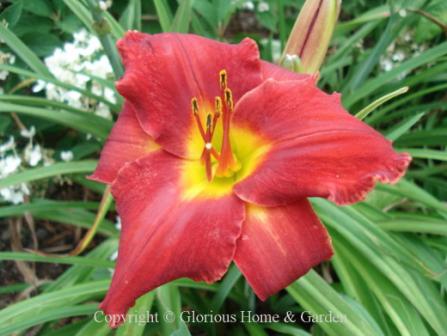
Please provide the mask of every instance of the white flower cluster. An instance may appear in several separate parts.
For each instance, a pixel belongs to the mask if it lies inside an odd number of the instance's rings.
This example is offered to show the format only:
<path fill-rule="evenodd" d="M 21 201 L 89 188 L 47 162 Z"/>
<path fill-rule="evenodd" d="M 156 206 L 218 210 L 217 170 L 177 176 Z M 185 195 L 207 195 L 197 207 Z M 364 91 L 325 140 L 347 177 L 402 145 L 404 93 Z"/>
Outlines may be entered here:
<path fill-rule="evenodd" d="M 99 6 L 101 10 L 105 11 L 109 9 L 112 5 L 112 0 L 100 0 L 99 2 Z"/>
<path fill-rule="evenodd" d="M 269 3 L 264 1 L 260 1 L 257 8 L 259 12 L 268 12 L 270 9 Z"/>
<path fill-rule="evenodd" d="M 58 80 L 89 91 L 98 96 L 103 97 L 112 103 L 116 102 L 115 91 L 108 87 L 103 86 L 100 79 L 106 79 L 113 76 L 112 68 L 106 56 L 101 52 L 102 48 L 100 42 L 96 37 L 85 30 L 82 30 L 74 34 L 74 41 L 56 49 L 53 54 L 45 59 L 45 64 L 54 76 Z M 24 145 L 19 146 L 13 136 L 9 137 L 4 143 L 0 143 L 0 179 L 5 178 L 22 170 L 40 165 L 48 166 L 54 162 L 52 158 L 53 150 L 43 148 L 34 138 L 36 131 L 33 126 L 29 129 L 21 129 L 20 136 L 28 140 L 17 142 Z M 59 101 L 73 107 L 89 111 L 106 118 L 112 118 L 111 112 L 108 105 L 91 98 L 84 96 L 77 91 L 59 87 L 53 84 L 40 80 L 33 86 L 33 91 L 38 92 L 44 90 L 48 99 Z M 0 199 L 15 204 L 22 203 L 31 192 L 31 185 L 24 183 L 0 189 Z M 15 59 L 14 55 L 0 52 L 0 63 L 14 63 Z M 67 150 L 60 152 L 60 160 L 65 162 L 73 160 L 73 151 Z M 0 70 L 0 80 L 6 79 L 8 73 Z M 110 6 L 111 1 L 104 1 L 104 6 Z"/>
<path fill-rule="evenodd" d="M 244 1 L 242 4 L 241 8 L 249 11 L 253 11 L 255 9 L 255 5 L 253 1 Z"/>
<path fill-rule="evenodd" d="M 68 162 L 73 160 L 74 156 L 73 152 L 69 150 L 65 151 L 61 151 L 60 156 L 62 161 Z"/>
<path fill-rule="evenodd" d="M 259 43 L 265 48 L 269 47 L 271 51 L 272 57 L 273 62 L 277 62 L 280 58 L 282 53 L 281 44 L 281 43 L 279 39 L 274 39 L 270 40 L 266 38 L 262 38 Z"/>
<path fill-rule="evenodd" d="M 9 53 L 0 51 L 0 64 L 3 64 L 10 65 L 14 64 L 16 59 L 14 54 Z M 5 70 L 0 70 L 0 81 L 2 81 L 6 80 L 9 74 L 9 71 Z M 4 94 L 4 90 L 0 83 L 0 94 Z M 7 26 L 7 22 L 0 22 L 0 24 Z M 0 39 L 0 44 L 4 43 L 4 41 Z"/>
<path fill-rule="evenodd" d="M 97 96 L 102 96 L 112 103 L 116 102 L 115 92 L 111 88 L 105 87 L 93 77 L 104 79 L 112 77 L 113 75 L 112 69 L 107 57 L 101 53 L 102 46 L 97 37 L 89 33 L 84 29 L 73 35 L 74 41 L 70 43 L 65 43 L 63 48 L 57 48 L 52 55 L 45 59 L 45 64 L 54 76 L 61 81 L 78 87 L 83 89 L 87 89 Z M 73 107 L 91 111 L 105 118 L 111 119 L 112 117 L 110 109 L 108 105 L 91 98 L 84 96 L 77 91 L 65 89 L 50 83 L 39 80 L 33 88 L 34 93 L 44 90 L 48 99 L 65 103 Z"/>
<path fill-rule="evenodd" d="M 15 151 L 15 142 L 13 137 L 10 137 L 8 141 L 0 145 L 0 179 L 4 178 L 16 172 L 21 167 L 22 161 Z M 24 197 L 30 193 L 28 186 L 24 182 L 22 184 L 4 188 L 0 188 L 0 195 L 3 200 L 14 203 L 15 205 L 24 201 Z"/>
<path fill-rule="evenodd" d="M 380 59 L 380 65 L 381 69 L 387 72 L 391 70 L 409 58 L 417 56 L 428 48 L 425 44 L 419 45 L 415 43 L 411 43 L 414 39 L 413 32 L 409 30 L 397 38 L 396 42 L 393 42 L 387 49 L 386 54 L 382 55 Z M 406 77 L 407 73 L 403 72 L 399 74 L 398 79 L 400 80 Z"/>
<path fill-rule="evenodd" d="M 0 64 L 7 64 L 11 65 L 15 63 L 15 55 L 14 55 L 10 53 L 5 53 L 0 51 Z M 4 70 L 0 70 L 0 80 L 4 80 L 8 77 L 9 73 L 8 71 Z"/>
<path fill-rule="evenodd" d="M 233 3 L 237 5 L 240 8 L 247 11 L 253 11 L 257 8 L 257 11 L 261 13 L 266 12 L 270 10 L 270 6 L 268 2 L 266 1 L 251 1 L 237 0 L 233 0 Z M 257 7 L 256 7 L 255 3 L 257 3 Z"/>
<path fill-rule="evenodd" d="M 51 165 L 54 161 L 52 158 L 52 150 L 42 148 L 42 146 L 36 143 L 34 139 L 36 132 L 35 127 L 31 125 L 30 129 L 25 129 L 21 130 L 20 135 L 27 140 L 25 147 L 19 149 L 13 136 L 10 136 L 8 140 L 2 144 L 0 144 L 0 179 L 30 167 L 35 167 L 42 163 L 45 167 Z M 26 196 L 30 195 L 30 191 L 31 187 L 25 183 L 20 184 L 0 189 L 0 198 L 8 202 L 15 204 L 22 203 Z"/>

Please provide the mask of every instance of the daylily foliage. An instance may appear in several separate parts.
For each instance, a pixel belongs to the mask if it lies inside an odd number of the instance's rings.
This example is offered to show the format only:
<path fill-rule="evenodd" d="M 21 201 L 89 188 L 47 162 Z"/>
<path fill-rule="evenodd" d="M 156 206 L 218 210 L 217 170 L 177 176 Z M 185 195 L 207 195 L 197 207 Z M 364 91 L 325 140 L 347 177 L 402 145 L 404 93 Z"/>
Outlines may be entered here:
<path fill-rule="evenodd" d="M 232 260 L 237 265 L 259 298 L 263 300 L 285 287 L 319 263 L 330 258 L 332 254 L 330 238 L 309 204 L 307 197 L 325 197 L 339 204 L 349 204 L 362 200 L 377 181 L 394 183 L 403 175 L 411 159 L 406 153 L 396 153 L 388 140 L 344 110 L 338 94 L 328 95 L 317 88 L 315 77 L 293 73 L 261 60 L 255 42 L 247 38 L 235 46 L 192 35 L 170 34 L 149 35 L 130 31 L 118 44 L 125 68 L 125 75 L 117 84 L 117 89 L 125 98 L 124 108 L 103 149 L 98 167 L 91 178 L 111 185 L 122 222 L 122 231 L 116 268 L 110 289 L 101 306 L 105 313 L 116 316 L 111 326 L 117 326 L 121 321 L 120 315 L 126 312 L 142 294 L 176 278 L 184 277 L 211 282 L 221 279 Z"/>

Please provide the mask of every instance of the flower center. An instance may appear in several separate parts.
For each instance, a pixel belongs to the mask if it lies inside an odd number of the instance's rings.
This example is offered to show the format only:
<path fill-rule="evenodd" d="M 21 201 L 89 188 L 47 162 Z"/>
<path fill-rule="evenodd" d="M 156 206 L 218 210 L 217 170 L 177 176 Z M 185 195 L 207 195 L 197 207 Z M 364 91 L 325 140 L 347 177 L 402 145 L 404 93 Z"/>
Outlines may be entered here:
<path fill-rule="evenodd" d="M 214 99 L 214 110 L 206 115 L 206 124 L 204 128 L 200 117 L 198 100 L 195 96 L 191 100 L 191 108 L 199 131 L 204 143 L 203 150 L 201 156 L 201 160 L 204 164 L 208 181 L 212 181 L 214 176 L 221 177 L 230 177 L 242 167 L 233 153 L 230 138 L 230 132 L 231 120 L 234 109 L 234 104 L 232 91 L 228 86 L 228 78 L 226 70 L 224 69 L 219 72 L 219 83 L 221 94 Z M 219 122 L 222 123 L 222 135 L 220 153 L 213 147 L 213 137 L 216 131 L 216 127 Z M 213 170 L 213 162 L 217 162 L 216 168 Z"/>

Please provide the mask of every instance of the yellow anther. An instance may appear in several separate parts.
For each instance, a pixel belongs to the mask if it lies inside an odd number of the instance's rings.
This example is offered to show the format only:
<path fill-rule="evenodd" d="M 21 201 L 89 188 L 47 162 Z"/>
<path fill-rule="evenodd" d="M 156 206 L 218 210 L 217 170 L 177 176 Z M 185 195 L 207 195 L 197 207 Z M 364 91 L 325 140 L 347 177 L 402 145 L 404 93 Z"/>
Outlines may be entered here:
<path fill-rule="evenodd" d="M 221 115 L 222 111 L 222 101 L 221 97 L 215 97 L 215 116 L 219 117 Z"/>
<path fill-rule="evenodd" d="M 233 102 L 232 91 L 230 89 L 226 88 L 224 92 L 225 94 L 225 102 L 230 111 L 234 110 L 233 109 Z"/>
<path fill-rule="evenodd" d="M 225 69 L 224 69 L 219 72 L 219 76 L 220 88 L 222 89 L 226 89 L 227 87 L 227 73 Z"/>
<path fill-rule="evenodd" d="M 199 111 L 198 102 L 196 97 L 193 97 L 191 100 L 191 105 L 193 114 L 196 115 L 197 115 Z"/>

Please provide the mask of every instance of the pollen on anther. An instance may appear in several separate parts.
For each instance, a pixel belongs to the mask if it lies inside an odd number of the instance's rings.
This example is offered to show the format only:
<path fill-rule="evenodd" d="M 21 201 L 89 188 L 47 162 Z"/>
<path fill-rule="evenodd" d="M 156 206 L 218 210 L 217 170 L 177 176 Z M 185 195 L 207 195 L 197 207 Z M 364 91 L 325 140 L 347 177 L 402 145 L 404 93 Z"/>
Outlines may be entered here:
<path fill-rule="evenodd" d="M 207 129 L 211 129 L 212 123 L 211 114 L 208 114 L 207 117 L 206 123 Z"/>
<path fill-rule="evenodd" d="M 222 112 L 222 101 L 221 97 L 215 97 L 215 114 L 216 116 L 220 116 Z"/>
<path fill-rule="evenodd" d="M 207 150 L 211 150 L 212 148 L 212 143 L 208 142 L 206 144 L 205 142 L 205 147 Z"/>
<path fill-rule="evenodd" d="M 227 73 L 225 69 L 222 69 L 219 73 L 220 88 L 223 89 L 227 88 Z"/>
<path fill-rule="evenodd" d="M 233 100 L 232 93 L 230 89 L 226 88 L 225 91 L 225 101 L 226 105 L 230 108 L 231 111 L 233 108 Z"/>
<path fill-rule="evenodd" d="M 191 103 L 192 111 L 195 115 L 196 114 L 199 112 L 198 102 L 196 97 L 194 97 L 191 99 Z"/>

